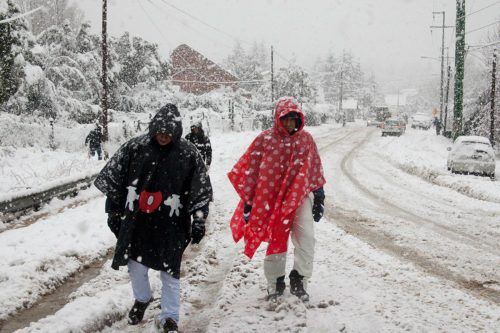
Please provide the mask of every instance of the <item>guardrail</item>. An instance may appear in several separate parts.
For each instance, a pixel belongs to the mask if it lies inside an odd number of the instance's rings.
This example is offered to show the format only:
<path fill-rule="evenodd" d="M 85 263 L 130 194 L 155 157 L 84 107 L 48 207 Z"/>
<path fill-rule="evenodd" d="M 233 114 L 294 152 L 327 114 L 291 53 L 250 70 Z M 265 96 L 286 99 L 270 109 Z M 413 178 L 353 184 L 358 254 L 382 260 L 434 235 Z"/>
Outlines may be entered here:
<path fill-rule="evenodd" d="M 0 202 L 0 213 L 7 214 L 16 214 L 24 211 L 28 209 L 38 209 L 42 204 L 47 202 L 56 197 L 65 197 L 69 195 L 76 195 L 81 190 L 89 187 L 94 179 L 96 178 L 97 174 L 95 174 L 81 179 L 64 184 L 56 186 L 46 190 L 28 195 L 14 198 Z"/>

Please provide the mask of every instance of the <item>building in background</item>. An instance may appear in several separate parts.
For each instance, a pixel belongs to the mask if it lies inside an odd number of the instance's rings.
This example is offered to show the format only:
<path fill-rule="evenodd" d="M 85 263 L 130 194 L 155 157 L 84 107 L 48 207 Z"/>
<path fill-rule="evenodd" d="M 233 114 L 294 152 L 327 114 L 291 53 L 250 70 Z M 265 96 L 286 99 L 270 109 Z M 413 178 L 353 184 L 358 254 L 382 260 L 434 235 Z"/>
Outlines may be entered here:
<path fill-rule="evenodd" d="M 186 44 L 182 44 L 173 51 L 171 56 L 172 72 L 172 78 L 173 84 L 179 86 L 181 91 L 200 95 L 217 89 L 221 87 L 228 87 L 234 90 L 238 89 L 238 78 L 222 68 Z"/>
<path fill-rule="evenodd" d="M 356 117 L 357 118 L 361 118 L 360 112 L 358 104 L 358 101 L 354 99 L 343 99 L 342 104 L 342 108 L 345 113 L 347 123 L 348 122 L 354 122 Z"/>

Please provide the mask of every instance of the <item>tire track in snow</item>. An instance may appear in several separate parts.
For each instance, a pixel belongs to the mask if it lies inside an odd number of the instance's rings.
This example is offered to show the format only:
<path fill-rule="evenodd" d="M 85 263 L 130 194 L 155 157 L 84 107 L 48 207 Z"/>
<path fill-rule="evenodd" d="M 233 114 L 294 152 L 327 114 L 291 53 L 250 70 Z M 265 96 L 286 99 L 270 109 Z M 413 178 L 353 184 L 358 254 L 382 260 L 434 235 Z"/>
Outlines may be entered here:
<path fill-rule="evenodd" d="M 360 216 L 353 217 L 346 213 L 339 213 L 341 207 L 336 207 L 332 204 L 327 204 L 326 217 L 331 219 L 346 231 L 366 241 L 373 246 L 384 250 L 399 258 L 413 263 L 428 273 L 440 278 L 451 281 L 466 291 L 478 297 L 500 304 L 500 291 L 495 289 L 489 288 L 490 285 L 498 285 L 498 281 L 488 281 L 482 282 L 470 280 L 443 267 L 423 256 L 412 249 L 395 244 L 395 240 L 392 236 L 381 231 L 376 231 L 369 227 L 377 224 L 376 220 L 375 222 Z M 371 130 L 361 142 L 357 143 L 341 160 L 341 170 L 354 185 L 363 192 L 377 204 L 383 203 L 397 213 L 398 216 L 402 212 L 404 217 L 418 226 L 422 218 L 395 205 L 388 203 L 382 198 L 370 191 L 358 181 L 350 171 L 349 164 L 354 156 L 354 153 L 364 145 L 373 133 Z M 474 244 L 467 244 L 475 247 L 484 248 L 486 247 L 481 245 L 482 240 L 465 235 L 450 228 L 442 227 L 429 220 L 424 220 L 428 224 L 437 232 L 443 236 L 462 242 L 466 238 Z M 492 243 L 486 246 L 487 251 L 491 251 Z"/>
<path fill-rule="evenodd" d="M 101 268 L 112 256 L 112 249 L 108 249 L 106 256 L 97 259 L 87 264 L 83 265 L 82 269 L 71 276 L 68 277 L 55 289 L 44 295 L 33 304 L 24 309 L 19 310 L 19 312 L 13 314 L 5 320 L 0 322 L 0 331 L 3 333 L 10 333 L 22 328 L 26 327 L 42 318 L 46 317 L 55 313 L 62 308 L 66 303 L 69 295 L 85 283 L 99 275 Z"/>
<path fill-rule="evenodd" d="M 354 157 L 356 152 L 368 141 L 373 132 L 371 132 L 366 135 L 364 139 L 346 154 L 341 161 L 341 170 L 353 184 L 370 198 L 377 203 L 383 203 L 386 208 L 390 208 L 398 216 L 419 226 L 423 223 L 429 226 L 435 231 L 445 237 L 452 239 L 461 243 L 465 239 L 469 240 L 468 246 L 469 245 L 485 250 L 496 252 L 500 250 L 498 243 L 494 243 L 488 242 L 483 239 L 473 236 L 467 233 L 458 231 L 450 227 L 439 224 L 433 221 L 417 215 L 412 212 L 393 203 L 370 190 L 359 181 L 350 170 L 352 170 L 350 166 Z"/>
<path fill-rule="evenodd" d="M 472 294 L 472 295 L 492 302 L 500 306 L 500 290 L 497 290 L 489 288 L 491 281 L 481 282 L 467 279 L 438 264 L 411 248 L 396 244 L 391 236 L 374 230 L 368 226 L 377 223 L 361 216 L 356 213 L 343 211 L 330 205 L 327 210 L 325 216 L 345 231 L 346 233 L 351 234 L 363 240 L 375 248 L 383 250 L 393 256 L 412 263 L 427 273 L 441 279 L 450 281 L 456 284 L 460 289 Z"/>

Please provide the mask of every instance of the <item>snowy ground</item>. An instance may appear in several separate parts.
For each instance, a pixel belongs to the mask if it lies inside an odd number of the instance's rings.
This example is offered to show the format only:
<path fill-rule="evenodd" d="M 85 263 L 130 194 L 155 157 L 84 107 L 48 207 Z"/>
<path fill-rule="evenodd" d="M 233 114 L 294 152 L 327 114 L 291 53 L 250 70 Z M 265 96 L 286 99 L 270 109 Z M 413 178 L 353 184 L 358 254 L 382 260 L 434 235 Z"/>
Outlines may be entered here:
<path fill-rule="evenodd" d="M 447 140 L 428 131 L 409 130 L 401 137 L 381 137 L 378 129 L 350 123 L 346 128 L 328 125 L 310 129 L 320 149 L 326 176 L 327 212 L 325 218 L 315 225 L 317 238 L 315 268 L 309 287 L 311 301 L 305 305 L 287 292 L 278 306 L 271 306 L 264 299 L 266 288 L 262 269 L 263 247 L 250 262 L 242 254 L 242 244 L 233 244 L 228 223 L 237 198 L 226 177 L 227 172 L 255 136 L 256 132 L 222 134 L 211 138 L 214 149 L 214 161 L 210 172 L 215 191 L 215 199 L 211 209 L 207 236 L 199 246 L 191 246 L 186 252 L 181 281 L 182 287 L 181 332 L 500 332 L 500 182 L 474 176 L 452 175 L 446 170 Z M 5 332 L 109 332 L 151 332 L 158 300 L 147 310 L 145 322 L 138 327 L 128 326 L 124 317 L 133 301 L 126 270 L 112 271 L 107 261 L 95 277 L 77 287 L 66 287 L 68 281 L 99 259 L 106 258 L 115 240 L 105 223 L 104 198 L 92 187 L 67 202 L 70 207 L 64 208 L 65 201 L 55 201 L 45 208 L 47 216 L 18 229 L 7 228 L 0 235 L 0 331 Z M 67 288 L 60 307 L 44 311 L 44 295 Z M 160 284 L 157 273 L 150 273 L 157 297 Z M 39 309 L 36 316 L 24 310 L 32 306 Z M 40 162 L 36 167 L 45 168 Z"/>
<path fill-rule="evenodd" d="M 0 165 L 0 201 L 14 197 L 27 195 L 33 192 L 37 192 L 61 184 L 84 178 L 97 172 L 104 166 L 103 161 L 96 161 L 98 159 L 89 157 L 88 153 L 80 151 L 75 152 L 53 151 L 48 149 L 28 148 L 18 148 L 2 147 L 0 151 L 1 160 Z"/>

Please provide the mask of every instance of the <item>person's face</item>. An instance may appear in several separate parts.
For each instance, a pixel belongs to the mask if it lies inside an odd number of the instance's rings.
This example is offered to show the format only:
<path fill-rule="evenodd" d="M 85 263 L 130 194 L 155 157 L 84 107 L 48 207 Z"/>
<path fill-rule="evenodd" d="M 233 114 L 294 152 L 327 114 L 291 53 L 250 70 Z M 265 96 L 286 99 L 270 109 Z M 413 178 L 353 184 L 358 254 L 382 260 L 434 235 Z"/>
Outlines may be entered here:
<path fill-rule="evenodd" d="M 287 131 L 288 133 L 292 134 L 296 127 L 296 118 L 281 118 L 280 120 L 283 126 Z"/>
<path fill-rule="evenodd" d="M 197 134 L 199 133 L 199 131 L 198 127 L 192 127 L 191 130 L 192 133 Z"/>
<path fill-rule="evenodd" d="M 160 133 L 155 136 L 155 137 L 158 143 L 162 146 L 168 145 L 172 140 L 171 136 L 168 134 Z"/>

